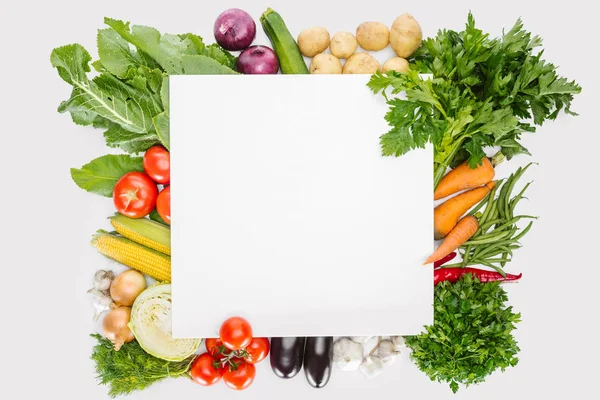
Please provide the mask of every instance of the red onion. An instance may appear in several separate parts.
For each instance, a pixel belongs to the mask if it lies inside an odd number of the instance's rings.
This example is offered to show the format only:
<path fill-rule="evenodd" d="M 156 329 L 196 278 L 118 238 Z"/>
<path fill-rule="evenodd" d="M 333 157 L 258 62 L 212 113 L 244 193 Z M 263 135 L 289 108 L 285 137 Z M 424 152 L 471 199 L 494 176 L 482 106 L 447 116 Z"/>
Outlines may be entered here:
<path fill-rule="evenodd" d="M 279 69 L 279 63 L 276 55 L 274 51 L 268 47 L 260 45 L 256 46 L 252 46 L 242 52 L 238 58 L 237 67 L 238 71 L 244 74 L 276 74 Z"/>
<path fill-rule="evenodd" d="M 238 50 L 242 50 L 250 46 L 256 35 L 256 24 L 250 15 L 241 9 L 233 8 L 222 12 L 217 18 L 214 25 L 214 35 L 218 44 L 225 49 L 233 51 Z"/>

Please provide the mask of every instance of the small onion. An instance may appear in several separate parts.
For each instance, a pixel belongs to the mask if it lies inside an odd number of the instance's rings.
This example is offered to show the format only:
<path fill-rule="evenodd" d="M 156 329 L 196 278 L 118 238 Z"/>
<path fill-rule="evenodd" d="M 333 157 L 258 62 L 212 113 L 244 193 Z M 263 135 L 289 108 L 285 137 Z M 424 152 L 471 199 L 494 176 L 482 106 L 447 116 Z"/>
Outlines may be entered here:
<path fill-rule="evenodd" d="M 244 74 L 276 74 L 279 69 L 279 63 L 275 52 L 267 46 L 257 45 L 248 48 L 241 53 L 238 59 L 237 66 L 238 71 Z"/>
<path fill-rule="evenodd" d="M 115 279 L 114 279 L 110 288 L 110 295 L 116 304 L 122 306 L 132 306 L 135 300 L 146 287 L 146 281 L 143 275 L 139 272 L 135 270 L 128 270 L 118 275 Z"/>
<path fill-rule="evenodd" d="M 110 310 L 106 315 L 103 321 L 103 328 L 104 336 L 113 343 L 115 351 L 119 351 L 124 343 L 128 343 L 134 340 L 134 336 L 128 325 L 131 315 L 131 307 L 117 307 Z"/>

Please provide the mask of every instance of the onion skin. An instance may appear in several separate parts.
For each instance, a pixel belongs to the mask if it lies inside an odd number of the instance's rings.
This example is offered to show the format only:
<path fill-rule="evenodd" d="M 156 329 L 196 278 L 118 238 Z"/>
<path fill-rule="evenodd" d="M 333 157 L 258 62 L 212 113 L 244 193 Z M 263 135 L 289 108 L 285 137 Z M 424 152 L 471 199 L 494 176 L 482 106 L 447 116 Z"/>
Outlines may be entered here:
<path fill-rule="evenodd" d="M 279 63 L 275 52 L 267 46 L 258 45 L 256 46 L 252 46 L 243 51 L 238 58 L 237 68 L 240 73 L 247 74 L 276 74 L 279 69 Z"/>
<path fill-rule="evenodd" d="M 134 336 L 127 324 L 129 323 L 131 315 L 131 307 L 118 307 L 110 310 L 106 315 L 103 321 L 103 332 L 105 337 L 113 343 L 115 351 L 119 351 L 123 344 L 128 343 L 134 340 Z"/>
<path fill-rule="evenodd" d="M 132 306 L 137 297 L 146 287 L 146 281 L 143 275 L 139 272 L 135 270 L 128 270 L 118 275 L 115 279 L 114 279 L 110 288 L 110 295 L 115 303 L 120 306 Z"/>
<path fill-rule="evenodd" d="M 256 35 L 256 24 L 250 15 L 245 11 L 236 8 L 232 8 L 225 11 L 218 16 L 214 25 L 214 33 L 215 39 L 220 46 L 227 50 L 234 51 L 245 49 L 250 46 Z"/>

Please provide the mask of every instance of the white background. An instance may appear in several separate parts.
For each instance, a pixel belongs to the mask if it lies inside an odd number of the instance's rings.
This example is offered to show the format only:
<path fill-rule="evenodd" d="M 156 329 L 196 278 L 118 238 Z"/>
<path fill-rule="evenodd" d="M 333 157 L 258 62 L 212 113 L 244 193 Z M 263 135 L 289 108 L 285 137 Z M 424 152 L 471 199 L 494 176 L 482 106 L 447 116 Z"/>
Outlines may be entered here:
<path fill-rule="evenodd" d="M 374 97 L 365 87 L 370 75 L 308 75 L 212 76 L 172 76 L 169 83 L 172 208 L 173 337 L 214 337 L 225 318 L 238 314 L 251 321 L 255 336 L 355 336 L 385 334 L 417 334 L 433 321 L 432 265 L 421 266 L 432 250 L 433 219 L 431 189 L 433 182 L 433 146 L 411 152 L 401 158 L 382 157 L 378 136 L 389 129 L 384 117 L 389 108 L 382 96 Z M 221 130 L 222 122 L 231 117 L 231 103 L 248 105 L 235 111 L 238 119 L 247 122 L 242 129 Z M 227 276 L 212 276 L 211 283 L 198 290 L 210 270 L 226 271 Z M 232 293 L 244 293 L 251 287 L 252 296 L 222 296 L 224 283 Z M 365 274 L 382 277 L 377 285 L 365 285 Z M 197 303 L 212 303 L 198 318 Z M 207 120 L 196 110 L 206 110 L 212 117 Z M 261 105 L 255 101 L 258 92 L 264 95 Z"/>
<path fill-rule="evenodd" d="M 525 140 L 540 165 L 527 179 L 536 178 L 529 194 L 529 210 L 542 216 L 525 240 L 509 271 L 525 273 L 521 283 L 507 287 L 513 306 L 524 315 L 516 333 L 521 349 L 519 366 L 489 377 L 486 383 L 452 395 L 446 384 L 432 383 L 405 358 L 372 382 L 355 373 L 334 372 L 330 384 L 322 390 L 312 390 L 301 375 L 290 381 L 277 380 L 265 362 L 259 366 L 256 381 L 250 389 L 238 394 L 221 385 L 203 389 L 184 380 L 165 381 L 130 399 L 194 398 L 279 399 L 330 398 L 363 399 L 372 396 L 388 398 L 455 399 L 593 398 L 597 392 L 598 353 L 597 336 L 599 263 L 597 254 L 598 216 L 597 212 L 596 155 L 599 146 L 597 117 L 597 13 L 583 1 L 555 2 L 483 1 L 423 2 L 372 1 L 352 4 L 346 1 L 229 1 L 94 1 L 40 1 L 2 2 L 0 13 L 0 76 L 2 80 L 0 95 L 2 153 L 0 160 L 3 182 L 0 199 L 2 287 L 0 396 L 8 399 L 57 398 L 106 399 L 106 388 L 96 387 L 92 362 L 88 359 L 93 341 L 87 336 L 92 329 L 90 300 L 85 296 L 94 270 L 111 266 L 88 244 L 94 230 L 108 227 L 105 217 L 114 211 L 110 200 L 83 192 L 70 181 L 69 170 L 105 153 L 101 132 L 74 126 L 68 116 L 55 113 L 60 101 L 67 98 L 71 90 L 50 67 L 49 56 L 53 47 L 78 41 L 95 54 L 95 30 L 102 27 L 102 17 L 109 16 L 159 28 L 162 32 L 196 32 L 210 40 L 214 18 L 226 7 L 240 5 L 257 18 L 268 5 L 282 13 L 294 35 L 307 26 L 324 25 L 331 31 L 352 30 L 364 20 L 379 20 L 390 24 L 395 16 L 410 11 L 422 25 L 425 36 L 432 36 L 439 27 L 461 29 L 471 8 L 480 27 L 497 35 L 522 15 L 527 28 L 544 37 L 545 57 L 560 66 L 560 73 L 581 83 L 584 89 L 573 104 L 580 117 L 562 117 Z M 256 43 L 268 44 L 260 28 Z M 517 162 L 501 167 L 499 175 L 514 167 Z M 206 305 L 198 304 L 199 316 Z M 373 285 L 381 278 L 372 276 Z"/>

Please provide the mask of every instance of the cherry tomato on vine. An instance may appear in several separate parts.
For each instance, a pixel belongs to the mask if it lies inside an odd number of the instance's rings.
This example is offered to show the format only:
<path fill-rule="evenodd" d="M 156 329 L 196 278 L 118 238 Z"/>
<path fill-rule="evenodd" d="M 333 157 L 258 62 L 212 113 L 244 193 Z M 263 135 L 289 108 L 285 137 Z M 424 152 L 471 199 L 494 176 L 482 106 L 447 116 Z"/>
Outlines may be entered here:
<path fill-rule="evenodd" d="M 142 218 L 149 214 L 155 207 L 158 191 L 156 184 L 146 174 L 139 172 L 129 172 L 122 176 L 117 182 L 113 191 L 113 202 L 118 212 L 131 218 Z"/>
<path fill-rule="evenodd" d="M 225 347 L 231 350 L 237 350 L 242 349 L 249 345 L 252 340 L 252 329 L 248 321 L 242 317 L 236 316 L 238 317 L 232 317 L 226 320 L 222 325 L 220 329 L 220 339 Z"/>
<path fill-rule="evenodd" d="M 143 159 L 143 164 L 145 172 L 157 183 L 165 185 L 170 183 L 170 154 L 163 146 L 153 146 L 145 152 Z"/>
<path fill-rule="evenodd" d="M 261 337 L 263 338 L 253 338 L 249 345 L 246 348 L 247 356 L 245 357 L 245 361 L 250 364 L 255 364 L 260 362 L 265 359 L 269 352 L 270 347 L 270 343 L 268 338 Z"/>
<path fill-rule="evenodd" d="M 190 369 L 190 374 L 193 380 L 197 383 L 204 386 L 209 386 L 214 384 L 221 380 L 224 371 L 220 368 L 214 368 L 215 358 L 209 353 L 203 353 L 195 359 Z"/>
<path fill-rule="evenodd" d="M 238 363 L 237 368 L 233 370 L 230 368 L 226 368 L 223 374 L 223 380 L 226 385 L 231 388 L 235 390 L 241 390 L 245 389 L 251 385 L 254 380 L 256 370 L 254 365 L 246 363 L 243 359 L 235 359 L 235 362 Z"/>
<path fill-rule="evenodd" d="M 208 353 L 215 355 L 218 351 L 220 346 L 224 345 L 223 344 L 219 338 L 209 338 L 205 339 L 205 345 Z"/>
<path fill-rule="evenodd" d="M 157 211 L 160 216 L 167 224 L 171 225 L 171 215 L 170 194 L 170 190 L 171 186 L 168 186 L 162 190 L 158 195 L 156 201 L 156 205 Z"/>

